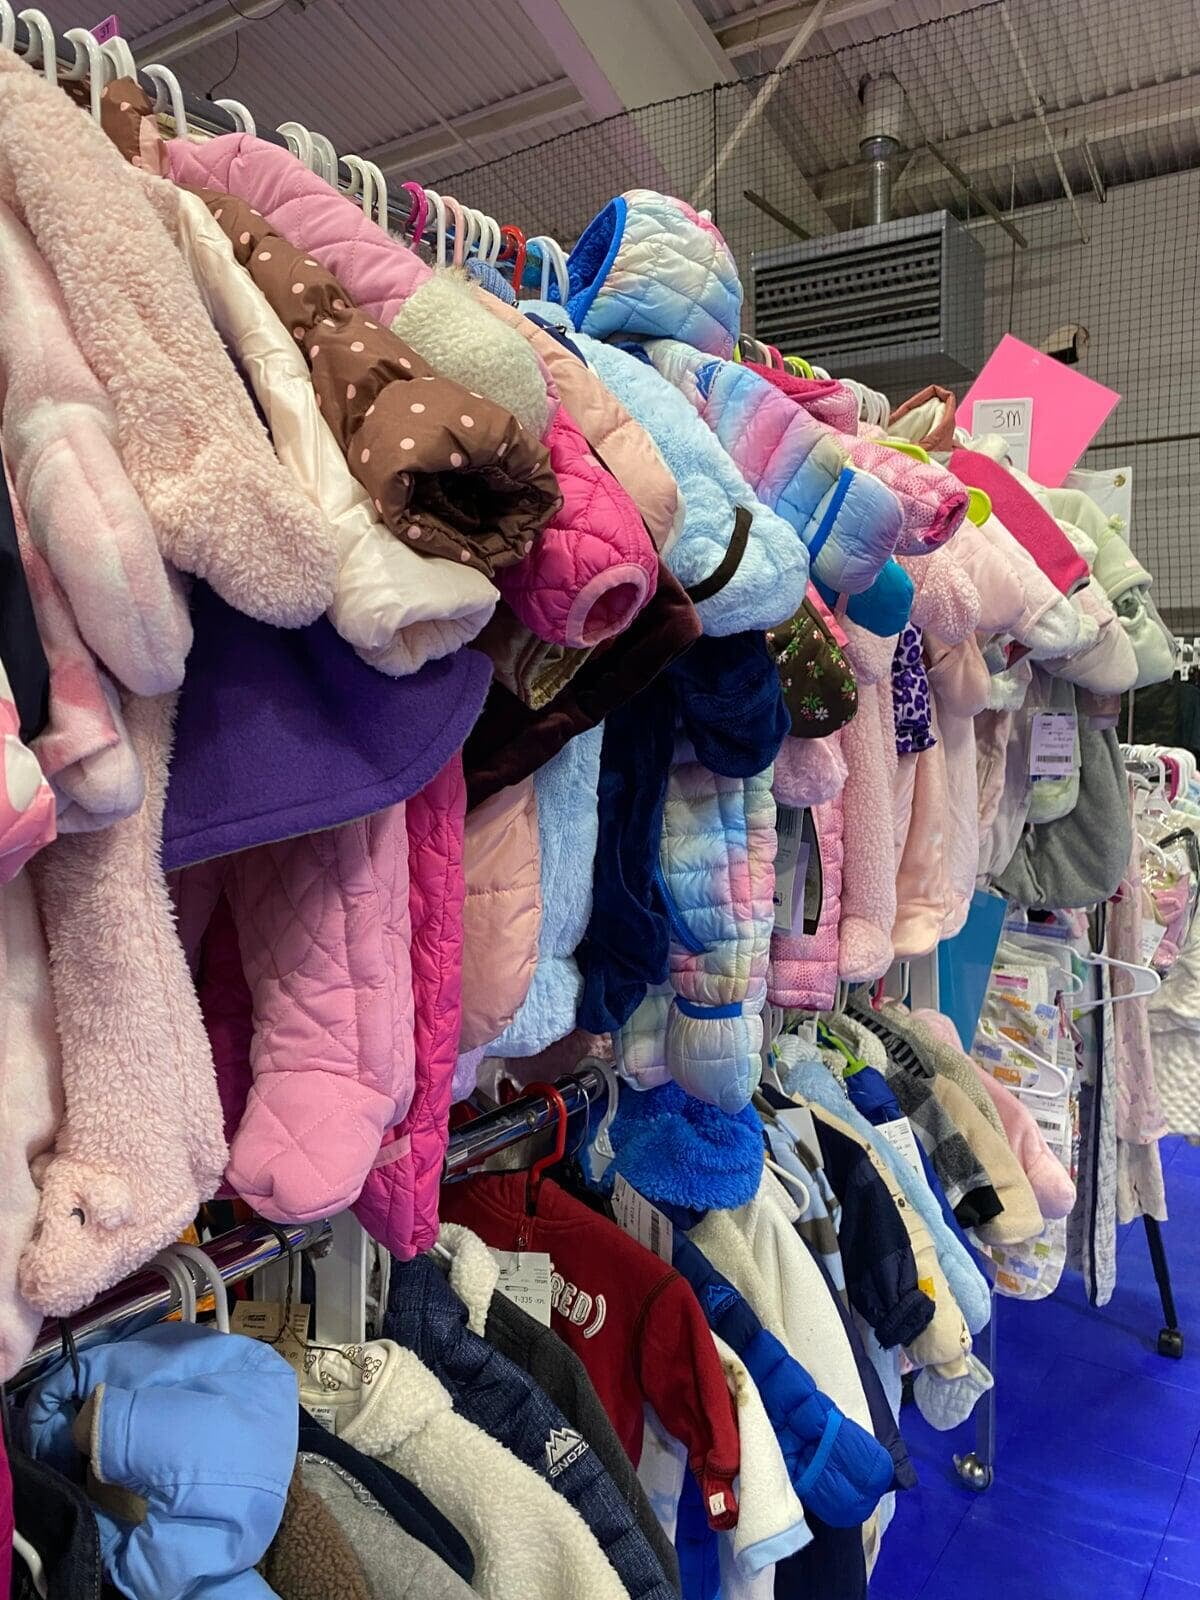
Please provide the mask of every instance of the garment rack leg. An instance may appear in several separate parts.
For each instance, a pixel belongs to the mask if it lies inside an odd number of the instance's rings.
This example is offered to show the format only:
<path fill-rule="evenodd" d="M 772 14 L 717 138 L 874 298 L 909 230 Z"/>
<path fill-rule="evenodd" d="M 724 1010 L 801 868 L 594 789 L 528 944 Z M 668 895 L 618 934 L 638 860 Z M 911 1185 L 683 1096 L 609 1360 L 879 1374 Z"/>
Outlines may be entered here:
<path fill-rule="evenodd" d="M 986 1332 L 986 1353 L 982 1360 L 995 1381 L 976 1406 L 976 1445 L 974 1451 L 962 1456 L 955 1454 L 954 1463 L 959 1476 L 965 1485 L 980 1493 L 986 1491 L 993 1483 L 996 1454 L 996 1399 L 997 1315 L 999 1299 L 993 1290 L 991 1301 L 991 1313 Z"/>
<path fill-rule="evenodd" d="M 1144 1214 L 1143 1219 L 1149 1252 L 1160 1297 L 1164 1324 L 1158 1333 L 1157 1346 L 1158 1354 L 1179 1360 L 1183 1354 L 1183 1335 L 1178 1323 L 1168 1261 L 1159 1220 Z"/>

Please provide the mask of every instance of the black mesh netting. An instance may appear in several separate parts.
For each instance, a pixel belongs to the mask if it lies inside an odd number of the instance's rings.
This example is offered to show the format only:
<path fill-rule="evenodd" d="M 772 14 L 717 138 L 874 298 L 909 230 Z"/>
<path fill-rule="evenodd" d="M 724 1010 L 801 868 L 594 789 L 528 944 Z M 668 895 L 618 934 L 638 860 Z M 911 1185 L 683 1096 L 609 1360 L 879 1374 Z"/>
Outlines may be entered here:
<path fill-rule="evenodd" d="M 903 149 L 893 164 L 892 216 L 915 217 L 947 209 L 964 222 L 985 251 L 983 350 L 1007 330 L 1039 347 L 1064 325 L 1088 330 L 1082 369 L 1124 397 L 1082 464 L 1098 468 L 1128 467 L 1133 482 L 1132 544 L 1156 576 L 1156 597 L 1171 627 L 1200 633 L 1200 555 L 1194 553 L 1192 484 L 1200 484 L 1195 335 L 1200 169 L 1200 35 L 1193 1 L 1007 0 L 803 60 L 786 68 L 612 118 L 467 171 L 448 172 L 438 184 L 531 233 L 550 233 L 566 247 L 608 198 L 634 186 L 663 189 L 709 207 L 737 256 L 747 288 L 746 329 L 753 332 L 752 257 L 812 234 L 861 227 L 868 221 L 866 171 L 858 152 L 863 129 L 862 80 L 892 73 L 904 98 Z M 1022 248 L 987 214 L 985 202 L 1013 220 L 1026 242 Z"/>

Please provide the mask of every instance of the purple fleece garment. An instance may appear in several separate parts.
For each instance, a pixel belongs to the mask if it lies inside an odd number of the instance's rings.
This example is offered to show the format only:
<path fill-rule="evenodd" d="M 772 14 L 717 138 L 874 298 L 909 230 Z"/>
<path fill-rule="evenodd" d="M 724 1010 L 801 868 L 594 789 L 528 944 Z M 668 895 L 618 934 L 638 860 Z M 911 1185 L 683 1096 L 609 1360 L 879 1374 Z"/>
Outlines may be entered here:
<path fill-rule="evenodd" d="M 196 582 L 191 600 L 194 640 L 179 701 L 163 828 L 163 868 L 168 871 L 254 846 L 330 828 L 389 807 L 417 793 L 461 746 L 481 710 L 491 676 L 491 663 L 480 653 L 466 648 L 402 678 L 387 677 L 364 663 L 324 617 L 301 629 L 280 629 L 255 620 L 225 604 L 205 583 Z"/>

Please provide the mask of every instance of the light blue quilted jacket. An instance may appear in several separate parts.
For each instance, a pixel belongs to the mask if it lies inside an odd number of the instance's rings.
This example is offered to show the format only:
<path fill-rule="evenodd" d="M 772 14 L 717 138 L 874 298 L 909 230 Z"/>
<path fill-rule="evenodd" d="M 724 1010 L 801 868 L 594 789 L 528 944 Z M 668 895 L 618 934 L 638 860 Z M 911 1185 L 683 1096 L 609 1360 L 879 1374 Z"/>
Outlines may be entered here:
<path fill-rule="evenodd" d="M 569 311 L 579 332 L 608 343 L 630 339 L 646 341 L 655 366 L 682 392 L 711 428 L 763 503 L 777 510 L 799 532 L 811 556 L 813 576 L 840 593 L 866 591 L 894 549 L 904 520 L 898 500 L 882 483 L 852 468 L 836 434 L 759 376 L 731 360 L 739 329 L 743 294 L 734 259 L 719 229 L 681 200 L 646 190 L 633 190 L 611 201 L 585 229 L 569 260 Z"/>

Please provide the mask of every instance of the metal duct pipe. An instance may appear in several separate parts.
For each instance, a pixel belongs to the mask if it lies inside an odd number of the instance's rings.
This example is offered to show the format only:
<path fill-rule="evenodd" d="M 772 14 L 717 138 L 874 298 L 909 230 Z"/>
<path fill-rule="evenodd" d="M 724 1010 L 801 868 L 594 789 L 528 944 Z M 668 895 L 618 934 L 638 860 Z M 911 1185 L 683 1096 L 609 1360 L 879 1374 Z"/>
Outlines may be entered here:
<path fill-rule="evenodd" d="M 904 93 L 894 74 L 884 73 L 877 76 L 863 78 L 858 95 L 864 109 L 860 156 L 869 166 L 867 185 L 868 223 L 877 224 L 890 220 L 895 158 L 903 148 L 902 138 L 905 107 Z"/>

